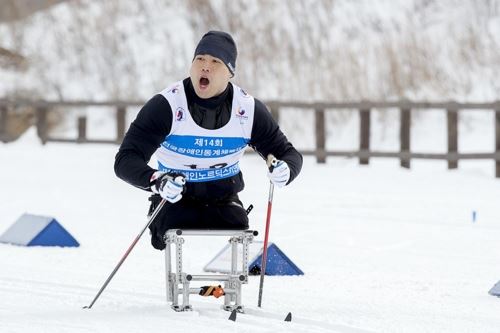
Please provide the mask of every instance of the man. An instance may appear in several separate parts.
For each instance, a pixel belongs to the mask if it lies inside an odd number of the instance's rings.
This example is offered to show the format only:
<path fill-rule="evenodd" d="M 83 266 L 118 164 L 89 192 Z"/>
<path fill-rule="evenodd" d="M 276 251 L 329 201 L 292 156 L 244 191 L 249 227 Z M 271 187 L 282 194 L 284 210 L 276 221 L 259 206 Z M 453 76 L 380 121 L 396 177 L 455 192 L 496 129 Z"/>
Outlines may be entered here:
<path fill-rule="evenodd" d="M 114 166 L 116 175 L 127 182 L 144 190 L 153 192 L 150 214 L 162 199 L 167 201 L 151 225 L 152 245 L 157 249 L 165 249 L 163 237 L 166 230 L 175 228 L 192 229 L 248 229 L 248 218 L 238 195 L 245 185 L 239 167 L 239 160 L 248 144 L 264 157 L 273 154 L 278 160 L 277 165 L 267 175 L 278 188 L 287 185 L 299 174 L 302 166 L 302 157 L 283 134 L 263 103 L 249 95 L 229 80 L 234 76 L 237 49 L 233 38 L 225 32 L 211 31 L 203 36 L 196 49 L 188 78 L 173 84 L 149 100 L 143 107 L 131 125 L 116 156 Z M 147 164 L 155 150 L 158 163 L 158 170 L 151 168 Z"/>

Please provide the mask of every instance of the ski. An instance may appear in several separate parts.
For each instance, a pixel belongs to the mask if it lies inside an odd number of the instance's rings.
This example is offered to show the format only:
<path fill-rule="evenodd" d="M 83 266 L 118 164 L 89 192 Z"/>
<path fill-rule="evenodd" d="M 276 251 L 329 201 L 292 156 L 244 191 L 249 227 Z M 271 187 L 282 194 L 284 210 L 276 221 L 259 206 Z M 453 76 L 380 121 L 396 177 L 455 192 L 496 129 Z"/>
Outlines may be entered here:
<path fill-rule="evenodd" d="M 227 320 L 236 321 L 238 312 L 235 308 L 235 310 L 233 310 Z M 290 312 L 284 317 L 283 321 L 286 322 L 291 322 L 292 320 L 292 313 Z M 243 313 L 246 315 L 255 316 L 259 316 L 259 314 L 257 313 Z M 269 319 L 269 316 L 265 316 L 268 317 Z"/>
<path fill-rule="evenodd" d="M 237 310 L 233 310 L 230 315 L 228 319 L 228 320 L 235 321 L 236 321 L 237 315 Z"/>

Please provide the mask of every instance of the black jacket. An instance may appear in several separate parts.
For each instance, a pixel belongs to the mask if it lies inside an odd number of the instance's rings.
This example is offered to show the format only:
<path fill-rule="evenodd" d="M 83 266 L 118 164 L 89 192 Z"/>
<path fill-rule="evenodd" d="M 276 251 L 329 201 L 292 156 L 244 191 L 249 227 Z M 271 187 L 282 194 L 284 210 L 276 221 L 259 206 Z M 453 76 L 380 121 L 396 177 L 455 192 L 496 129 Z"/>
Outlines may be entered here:
<path fill-rule="evenodd" d="M 152 155 L 165 139 L 170 132 L 172 123 L 172 114 L 170 105 L 164 96 L 157 94 L 143 106 L 127 132 L 115 158 L 114 170 L 118 177 L 135 186 L 145 190 L 150 190 L 150 179 L 155 170 L 147 165 Z M 290 183 L 299 173 L 302 166 L 302 156 L 287 139 L 263 103 L 255 98 L 254 121 L 249 145 L 263 157 L 272 154 L 277 158 L 286 161 L 290 168 Z M 189 111 L 197 124 L 208 129 L 216 129 L 225 125 L 230 120 L 233 94 L 232 84 L 228 84 L 228 88 L 220 95 L 207 99 L 201 99 L 195 93 L 189 77 L 183 80 Z M 241 171 L 239 174 L 229 178 L 206 182 L 188 182 L 185 196 L 206 200 L 217 200 L 226 198 L 239 192 L 245 187 Z"/>

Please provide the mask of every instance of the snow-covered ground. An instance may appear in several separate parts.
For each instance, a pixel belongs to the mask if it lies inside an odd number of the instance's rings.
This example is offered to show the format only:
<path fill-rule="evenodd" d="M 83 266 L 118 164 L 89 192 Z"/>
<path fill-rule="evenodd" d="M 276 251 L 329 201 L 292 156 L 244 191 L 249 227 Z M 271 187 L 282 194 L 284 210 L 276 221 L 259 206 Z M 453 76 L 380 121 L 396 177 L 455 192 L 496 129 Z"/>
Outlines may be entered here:
<path fill-rule="evenodd" d="M 225 320 L 229 314 L 219 309 L 222 301 L 192 296 L 193 313 L 175 313 L 164 301 L 164 280 L 163 253 L 153 249 L 145 235 L 92 309 L 84 310 L 134 238 L 146 222 L 147 194 L 117 179 L 113 172 L 113 161 L 117 147 L 109 145 L 39 144 L 32 129 L 18 142 L 0 145 L 0 235 L 24 212 L 53 216 L 81 242 L 80 248 L 30 248 L 0 244 L 0 332 L 280 332 L 498 332 L 500 328 L 500 299 L 488 295 L 488 291 L 500 278 L 500 182 L 487 173 L 470 170 L 447 171 L 439 166 L 401 170 L 394 161 L 375 161 L 369 166 L 358 166 L 352 161 L 330 159 L 327 165 L 317 165 L 312 158 L 306 158 L 302 174 L 290 187 L 275 191 L 270 237 L 306 274 L 299 277 L 266 277 L 262 310 L 257 309 L 258 277 L 252 277 L 243 290 L 243 302 L 251 313 L 263 315 L 239 315 L 237 322 Z M 255 208 L 251 215 L 251 226 L 263 234 L 268 188 L 264 163 L 255 155 L 246 155 L 242 166 L 248 186 L 241 196 L 245 204 L 253 203 Z M 185 245 L 185 271 L 200 274 L 203 266 L 227 243 L 225 239 L 189 238 Z M 291 324 L 278 319 L 290 310 L 295 317 Z M 473 211 L 477 212 L 477 221 L 472 220 Z"/>

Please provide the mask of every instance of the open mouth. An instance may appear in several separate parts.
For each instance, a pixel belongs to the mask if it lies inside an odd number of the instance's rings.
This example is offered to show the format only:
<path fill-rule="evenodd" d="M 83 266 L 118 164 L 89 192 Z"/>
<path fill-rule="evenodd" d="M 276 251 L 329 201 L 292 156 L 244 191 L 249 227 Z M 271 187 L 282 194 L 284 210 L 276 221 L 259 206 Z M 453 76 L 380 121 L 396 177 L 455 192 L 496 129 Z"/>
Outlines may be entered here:
<path fill-rule="evenodd" d="M 210 82 L 208 78 L 204 77 L 201 77 L 199 81 L 200 88 L 202 89 L 206 89 L 208 86 Z"/>

